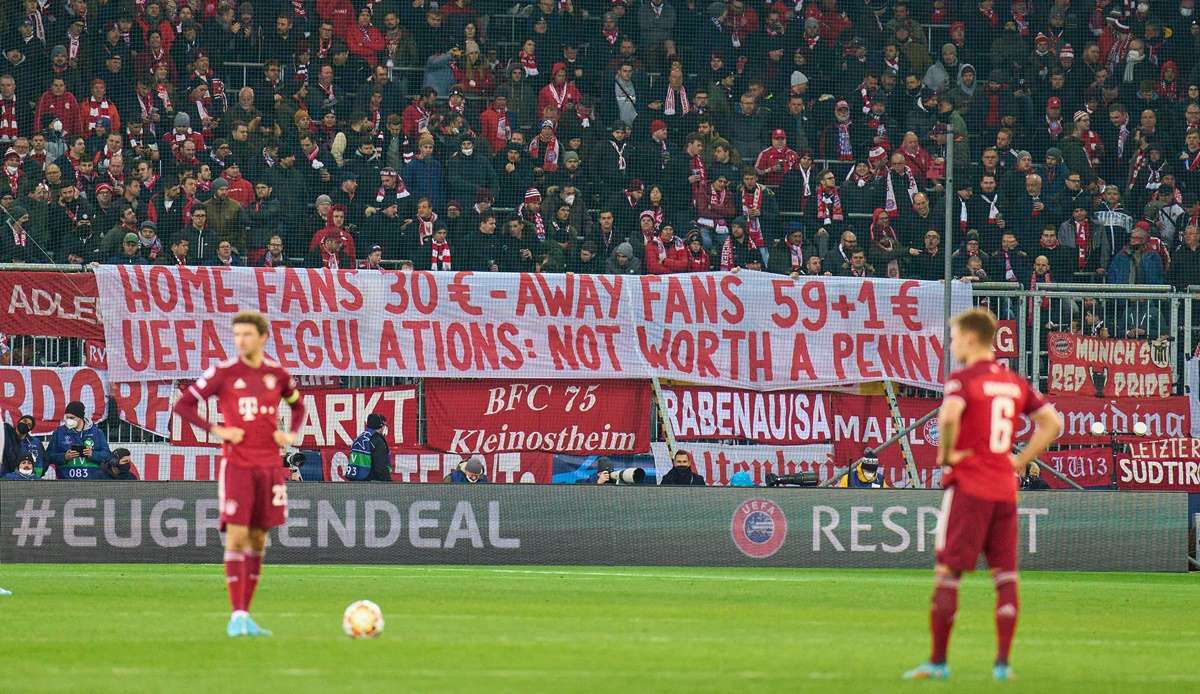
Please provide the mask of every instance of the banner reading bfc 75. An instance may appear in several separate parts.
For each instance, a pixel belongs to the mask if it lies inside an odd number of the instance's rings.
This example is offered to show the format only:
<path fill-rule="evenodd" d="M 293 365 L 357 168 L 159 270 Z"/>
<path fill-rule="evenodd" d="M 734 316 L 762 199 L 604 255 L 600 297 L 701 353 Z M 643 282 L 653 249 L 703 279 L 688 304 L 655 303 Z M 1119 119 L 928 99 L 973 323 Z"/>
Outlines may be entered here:
<path fill-rule="evenodd" d="M 427 377 L 572 378 L 644 378 L 653 376 L 766 390 L 890 379 L 917 386 L 938 387 L 943 355 L 942 291 L 938 283 L 884 279 L 816 278 L 804 281 L 762 273 L 702 273 L 644 277 L 528 274 L 335 271 L 320 269 L 102 266 L 97 270 L 111 381 L 137 381 L 195 377 L 233 352 L 229 321 L 240 310 L 266 313 L 273 329 L 267 353 L 296 374 L 406 375 Z M 969 308 L 969 287 L 955 285 L 953 310 Z"/>

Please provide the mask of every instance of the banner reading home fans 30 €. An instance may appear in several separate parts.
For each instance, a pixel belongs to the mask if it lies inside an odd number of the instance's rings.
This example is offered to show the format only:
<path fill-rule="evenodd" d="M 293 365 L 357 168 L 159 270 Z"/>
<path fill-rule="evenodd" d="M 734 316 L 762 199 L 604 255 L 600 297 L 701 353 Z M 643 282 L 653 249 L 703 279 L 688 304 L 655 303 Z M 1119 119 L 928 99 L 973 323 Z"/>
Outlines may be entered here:
<path fill-rule="evenodd" d="M 233 352 L 229 321 L 240 310 L 265 312 L 273 326 L 269 354 L 297 374 L 407 375 L 432 377 L 569 378 L 680 378 L 699 383 L 737 385 L 761 390 L 889 379 L 918 386 L 938 387 L 943 355 L 943 296 L 940 284 L 889 279 L 813 278 L 802 281 L 760 273 L 705 273 L 631 278 L 620 276 L 344 271 L 317 269 L 102 266 L 96 270 L 112 381 L 194 378 Z M 955 284 L 953 311 L 969 307 L 969 288 Z"/>

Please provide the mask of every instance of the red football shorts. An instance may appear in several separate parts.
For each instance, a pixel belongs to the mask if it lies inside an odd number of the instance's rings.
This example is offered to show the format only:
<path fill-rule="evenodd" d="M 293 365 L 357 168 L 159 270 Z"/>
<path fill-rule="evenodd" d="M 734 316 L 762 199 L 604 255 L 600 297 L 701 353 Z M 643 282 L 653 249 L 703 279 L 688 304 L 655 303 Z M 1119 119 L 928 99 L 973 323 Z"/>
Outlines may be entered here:
<path fill-rule="evenodd" d="M 937 562 L 957 571 L 970 571 L 975 569 L 979 555 L 984 553 L 989 567 L 1003 571 L 1016 571 L 1018 532 L 1016 502 L 990 501 L 971 496 L 952 486 L 944 492 L 940 519 L 937 529 L 935 546 Z"/>
<path fill-rule="evenodd" d="M 280 466 L 264 467 L 250 467 L 230 464 L 222 457 L 218 481 L 218 492 L 221 530 L 227 523 L 265 529 L 283 525 L 287 519 L 286 469 Z"/>

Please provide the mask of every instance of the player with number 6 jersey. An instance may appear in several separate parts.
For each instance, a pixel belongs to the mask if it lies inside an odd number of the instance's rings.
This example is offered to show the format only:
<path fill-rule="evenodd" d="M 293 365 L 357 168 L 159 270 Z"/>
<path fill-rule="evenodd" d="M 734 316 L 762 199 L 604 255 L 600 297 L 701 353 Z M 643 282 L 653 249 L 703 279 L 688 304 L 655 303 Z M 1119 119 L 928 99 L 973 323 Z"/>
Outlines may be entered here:
<path fill-rule="evenodd" d="M 224 441 L 218 480 L 218 490 L 221 528 L 226 532 L 225 571 L 232 612 L 226 635 L 232 636 L 270 636 L 249 617 L 249 607 L 258 582 L 269 529 L 283 524 L 287 518 L 286 470 L 281 463 L 281 449 L 291 444 L 303 421 L 304 409 L 295 380 L 277 363 L 264 357 L 269 325 L 260 313 L 241 313 L 233 318 L 234 343 L 239 356 L 214 366 L 184 391 L 174 410 L 183 420 L 204 428 Z M 208 423 L 199 414 L 198 403 L 216 394 L 222 425 Z M 281 404 L 286 402 L 291 407 L 291 432 L 280 431 L 278 424 Z"/>
<path fill-rule="evenodd" d="M 930 622 L 933 649 L 928 661 L 903 675 L 910 680 L 948 679 L 950 673 L 946 664 L 948 644 L 957 609 L 959 581 L 962 573 L 973 570 L 982 553 L 992 572 L 996 595 L 997 654 L 993 666 L 993 678 L 1002 682 L 1012 678 L 1009 656 L 1019 608 L 1017 590 L 1017 475 L 1048 448 L 1062 430 L 1056 410 L 1021 377 L 995 361 L 992 347 L 997 319 L 985 309 L 972 309 L 956 317 L 951 327 L 951 353 L 964 367 L 946 380 L 944 400 L 938 416 L 939 442 L 938 463 L 942 466 L 945 491 L 936 536 L 935 587 L 931 603 Z M 1036 428 L 1021 453 L 1013 455 L 1013 436 L 1021 415 L 1029 416 Z"/>

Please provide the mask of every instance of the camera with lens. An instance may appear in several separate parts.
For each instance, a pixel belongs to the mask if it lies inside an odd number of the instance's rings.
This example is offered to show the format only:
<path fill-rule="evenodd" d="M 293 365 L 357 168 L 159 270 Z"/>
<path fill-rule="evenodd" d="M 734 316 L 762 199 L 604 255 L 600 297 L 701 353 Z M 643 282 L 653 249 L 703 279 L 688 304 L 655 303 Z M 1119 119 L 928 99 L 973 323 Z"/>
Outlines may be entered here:
<path fill-rule="evenodd" d="M 817 472 L 800 472 L 790 475 L 786 475 L 780 476 L 773 473 L 767 473 L 765 478 L 767 487 L 789 486 L 812 487 L 818 486 L 819 478 Z"/>
<path fill-rule="evenodd" d="M 301 468 L 306 462 L 306 457 L 303 452 L 297 451 L 282 456 L 282 467 L 289 470 L 291 478 L 295 480 L 301 479 Z"/>
<path fill-rule="evenodd" d="M 597 464 L 598 469 L 600 473 L 608 472 L 609 476 L 608 484 L 640 484 L 645 480 L 646 474 L 642 468 L 638 467 L 633 467 L 625 468 L 619 471 L 614 471 L 612 463 L 606 458 L 601 458 Z"/>

